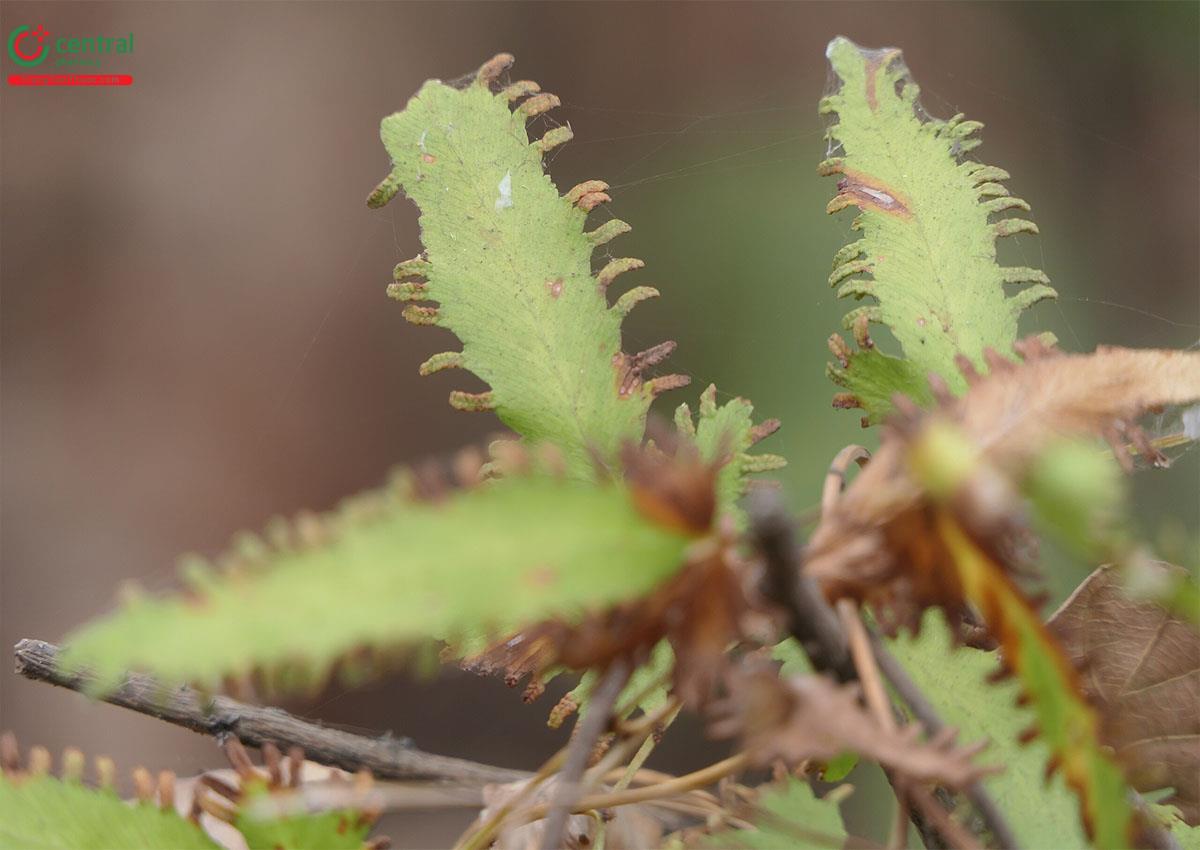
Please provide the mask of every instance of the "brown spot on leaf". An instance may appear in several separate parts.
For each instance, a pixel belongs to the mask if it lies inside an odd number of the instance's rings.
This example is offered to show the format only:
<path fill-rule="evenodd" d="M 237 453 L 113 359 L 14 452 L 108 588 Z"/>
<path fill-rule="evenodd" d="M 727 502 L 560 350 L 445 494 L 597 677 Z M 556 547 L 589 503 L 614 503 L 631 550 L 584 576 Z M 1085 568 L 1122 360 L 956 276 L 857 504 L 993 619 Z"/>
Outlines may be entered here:
<path fill-rule="evenodd" d="M 862 210 L 872 209 L 904 218 L 912 216 L 908 204 L 899 192 L 861 172 L 846 169 L 837 186 L 838 194 L 827 204 L 827 212 L 831 214 L 850 206 L 857 206 Z"/>
<path fill-rule="evenodd" d="M 558 570 L 549 565 L 542 565 L 526 571 L 522 577 L 522 581 L 531 588 L 541 589 L 546 588 L 554 584 L 559 578 Z"/>
<path fill-rule="evenodd" d="M 427 153 L 421 155 L 421 160 L 427 164 L 432 164 L 436 162 L 436 158 L 434 155 Z"/>
<path fill-rule="evenodd" d="M 869 108 L 872 113 L 876 112 L 878 107 L 877 90 L 877 76 L 880 65 L 879 58 L 874 58 L 866 62 L 866 89 L 865 94 L 867 103 Z"/>

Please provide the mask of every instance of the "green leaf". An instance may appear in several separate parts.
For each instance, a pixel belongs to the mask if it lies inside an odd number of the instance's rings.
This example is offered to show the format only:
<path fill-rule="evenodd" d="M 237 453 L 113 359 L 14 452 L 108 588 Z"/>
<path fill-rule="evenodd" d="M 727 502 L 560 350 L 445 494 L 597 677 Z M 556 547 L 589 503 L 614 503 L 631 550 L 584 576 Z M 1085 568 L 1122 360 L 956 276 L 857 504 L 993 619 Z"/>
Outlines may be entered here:
<path fill-rule="evenodd" d="M 771 454 L 750 454 L 749 449 L 779 428 L 779 420 L 767 420 L 757 426 L 752 423 L 753 404 L 745 399 L 737 396 L 719 407 L 716 402 L 716 385 L 709 385 L 701 395 L 696 419 L 686 403 L 679 406 L 674 414 L 678 434 L 693 442 L 704 461 L 711 462 L 726 459 L 717 476 L 716 491 L 719 513 L 731 513 L 740 520 L 744 519 L 737 507 L 737 502 L 749 487 L 749 474 L 779 470 L 787 464 L 782 456 Z"/>
<path fill-rule="evenodd" d="M 269 812 L 270 790 L 262 784 L 244 789 L 246 796 L 240 801 L 238 814 L 234 825 L 242 834 L 250 850 L 361 850 L 372 826 L 372 821 L 355 811 L 339 810 L 266 817 L 257 816 L 256 804 L 265 803 L 264 810 Z"/>
<path fill-rule="evenodd" d="M 1057 539 L 1077 555 L 1091 561 L 1114 550 L 1121 518 L 1127 511 L 1125 487 L 1119 467 L 1110 452 L 1089 441 L 1063 439 L 1051 443 L 1034 458 L 1022 486 L 1023 493 L 1029 497 L 1041 536 Z"/>
<path fill-rule="evenodd" d="M 421 230 L 427 256 L 398 265 L 391 295 L 404 301 L 437 301 L 438 307 L 409 306 L 404 313 L 411 322 L 449 328 L 463 341 L 463 351 L 437 354 L 421 367 L 424 374 L 452 366 L 470 369 L 491 387 L 483 394 L 451 393 L 451 404 L 467 410 L 493 409 L 506 424 L 534 442 L 550 441 L 562 448 L 574 475 L 590 476 L 596 459 L 611 466 L 621 443 L 642 438 L 647 410 L 656 394 L 688 382 L 679 375 L 648 380 L 645 375 L 675 348 L 666 342 L 633 356 L 621 352 L 620 323 L 632 306 L 658 292 L 645 286 L 628 291 L 610 307 L 607 292 L 617 274 L 641 267 L 640 259 L 615 259 L 593 275 L 591 265 L 594 248 L 630 228 L 613 220 L 589 233 L 583 231 L 589 209 L 606 197 L 601 181 L 582 184 L 563 197 L 543 169 L 544 151 L 570 137 L 569 128 L 558 128 L 531 143 L 526 126 L 528 118 L 558 104 L 554 95 L 538 94 L 513 109 L 510 101 L 532 91 L 523 83 L 493 94 L 490 83 L 513 59 L 502 55 L 483 67 L 475 81 L 459 89 L 434 80 L 425 84 L 404 110 L 383 120 L 380 133 L 394 168 L 372 199 L 376 204 L 402 189 L 421 208 Z"/>
<path fill-rule="evenodd" d="M 72 781 L 62 781 L 44 774 L 21 777 L 0 776 L 0 850 L 163 850 L 215 850 L 219 847 L 194 823 L 181 817 L 173 810 L 165 811 L 151 804 L 126 804 L 110 790 L 94 790 Z"/>
<path fill-rule="evenodd" d="M 739 848 L 746 850 L 778 850 L 782 848 L 812 848 L 822 850 L 843 846 L 847 836 L 836 800 L 831 795 L 824 798 L 817 798 L 808 783 L 794 777 L 788 777 L 781 786 L 772 787 L 766 790 L 759 804 L 759 812 L 753 819 L 755 828 L 751 830 L 725 830 L 707 838 L 702 847 L 724 850 Z"/>
<path fill-rule="evenodd" d="M 90 666 L 99 675 L 102 688 L 116 685 L 125 669 L 149 670 L 165 684 L 187 682 L 214 689 L 229 676 L 236 680 L 257 673 L 267 689 L 291 690 L 320 688 L 338 659 L 356 659 L 369 673 L 398 650 L 438 639 L 477 649 L 488 639 L 549 618 L 578 619 L 585 613 L 646 593 L 682 566 L 687 539 L 639 515 L 623 487 L 532 474 L 510 476 L 434 504 L 411 502 L 403 492 L 385 491 L 357 499 L 325 518 L 304 517 L 268 551 L 262 543 L 242 547 L 258 553 L 217 574 L 198 567 L 187 576 L 192 586 L 186 594 L 157 599 L 135 599 L 68 638 L 61 666 L 69 670 Z"/>
<path fill-rule="evenodd" d="M 953 647 L 949 631 L 940 612 L 931 611 L 926 614 L 918 637 L 901 636 L 887 645 L 923 693 L 931 700 L 946 725 L 958 728 L 960 741 L 990 740 L 991 746 L 980 756 L 982 762 L 1003 766 L 1004 772 L 986 779 L 984 783 L 1007 818 L 1022 846 L 1033 848 L 1085 848 L 1090 845 L 1080 826 L 1078 801 L 1058 773 L 1047 784 L 1044 778 L 1050 751 L 1044 738 L 1038 738 L 1023 746 L 1017 740 L 1034 719 L 1032 711 L 1015 706 L 1021 687 L 1012 680 L 991 684 L 987 677 L 997 669 L 996 653 Z"/>
<path fill-rule="evenodd" d="M 863 406 L 870 422 L 878 422 L 890 409 L 892 392 L 910 392 L 931 372 L 939 374 L 955 392 L 966 386 L 953 360 L 961 352 L 978 365 L 987 346 L 1007 355 L 1016 339 L 1020 312 L 1040 300 L 1056 297 L 1042 271 L 1026 268 L 1002 268 L 997 262 L 995 238 L 1018 233 L 1037 233 L 1036 225 L 1026 219 L 1006 217 L 1030 207 L 1001 185 L 1008 173 L 963 157 L 980 143 L 974 136 L 983 125 L 957 115 L 943 122 L 926 115 L 918 100 L 919 90 L 896 48 L 865 49 L 840 36 L 829 43 L 826 53 L 837 81 L 836 90 L 821 101 L 820 112 L 833 117 L 827 131 L 832 155 L 819 166 L 819 174 L 839 176 L 838 193 L 827 208 L 830 213 L 855 205 L 861 210 L 853 225 L 863 236 L 837 253 L 830 281 L 840 297 L 871 298 L 877 303 L 852 311 L 845 320 L 864 350 L 830 371 L 834 380 L 850 392 L 838 396 L 839 406 Z M 886 324 L 904 351 L 903 362 L 872 351 L 866 328 L 869 321 Z M 1005 290 L 1023 284 L 1027 287 L 1008 295 Z"/>

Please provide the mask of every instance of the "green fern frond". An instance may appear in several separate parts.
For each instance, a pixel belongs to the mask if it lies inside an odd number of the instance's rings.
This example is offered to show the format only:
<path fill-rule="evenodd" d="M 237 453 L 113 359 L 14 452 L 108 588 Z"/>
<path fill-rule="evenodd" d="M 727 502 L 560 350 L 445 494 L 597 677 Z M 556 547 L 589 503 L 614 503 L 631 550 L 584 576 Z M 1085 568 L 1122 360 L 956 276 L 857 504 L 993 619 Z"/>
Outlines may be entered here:
<path fill-rule="evenodd" d="M 551 617 L 571 621 L 617 602 L 642 595 L 683 566 L 686 539 L 640 515 L 621 485 L 599 485 L 538 473 L 514 474 L 436 503 L 413 502 L 403 476 L 398 487 L 355 499 L 327 517 L 305 516 L 292 525 L 274 528 L 270 546 L 250 537 L 232 567 L 218 572 L 196 565 L 185 572 L 189 592 L 158 599 L 134 599 L 68 638 L 61 665 L 66 670 L 91 667 L 100 677 L 100 690 L 114 686 L 127 668 L 149 671 L 165 684 L 192 683 L 208 689 L 249 680 L 271 691 L 310 690 L 321 686 L 339 660 L 346 679 L 384 665 L 401 650 L 441 639 L 468 649 Z"/>
<path fill-rule="evenodd" d="M 1017 338 L 1019 314 L 1036 302 L 1057 296 L 1041 270 L 998 265 L 995 240 L 1008 235 L 1039 232 L 1033 221 L 1009 216 L 1012 211 L 1028 212 L 1028 202 L 1011 196 L 1001 181 L 1010 177 L 1004 170 L 964 158 L 980 143 L 976 135 L 983 125 L 956 115 L 946 121 L 930 118 L 919 105 L 919 90 L 896 48 L 865 49 L 840 36 L 829 43 L 827 54 L 838 88 L 821 101 L 820 112 L 832 117 L 827 133 L 833 155 L 819 165 L 819 174 L 839 176 L 838 192 L 826 208 L 830 214 L 854 205 L 860 210 L 852 226 L 863 235 L 837 252 L 829 282 L 840 297 L 871 298 L 877 303 L 853 311 L 846 319 L 862 350 L 839 356 L 839 366 L 830 368 L 830 377 L 848 391 L 837 396 L 836 406 L 864 408 L 867 422 L 876 423 L 890 410 L 892 393 L 901 392 L 927 400 L 926 376 L 938 373 L 956 393 L 966 388 L 953 360 L 960 352 L 980 366 L 985 348 L 1008 352 Z M 883 354 L 872 347 L 866 325 L 873 322 L 886 325 L 903 348 L 903 360 Z"/>
<path fill-rule="evenodd" d="M 703 460 L 710 462 L 725 461 L 718 472 L 716 488 L 719 512 L 740 516 L 735 505 L 751 484 L 747 475 L 777 470 L 786 466 L 786 459 L 776 454 L 750 454 L 749 450 L 757 443 L 776 431 L 781 423 L 774 418 L 755 425 L 752 420 L 753 406 L 747 399 L 736 397 L 720 407 L 716 402 L 716 385 L 709 385 L 701 395 L 696 418 L 686 403 L 675 409 L 675 424 L 679 436 L 694 442 Z"/>
<path fill-rule="evenodd" d="M 649 376 L 675 346 L 667 342 L 633 355 L 621 351 L 620 323 L 635 305 L 659 293 L 642 285 L 624 293 L 610 306 L 608 292 L 618 275 L 643 267 L 641 259 L 618 258 L 592 273 L 594 249 L 630 229 L 614 219 L 587 233 L 584 228 L 589 211 L 609 199 L 603 181 L 587 181 L 561 195 L 542 167 L 545 152 L 572 137 L 568 127 L 555 128 L 532 142 L 526 129 L 529 119 L 558 105 L 558 99 L 527 80 L 493 92 L 495 82 L 513 60 L 504 53 L 483 66 L 472 82 L 461 89 L 430 80 L 403 110 L 383 120 L 380 133 L 394 168 L 368 201 L 380 207 L 402 189 L 420 207 L 424 256 L 397 265 L 390 295 L 409 304 L 403 314 L 411 323 L 449 328 L 463 343 L 462 351 L 436 354 L 421 366 L 422 375 L 453 367 L 471 370 L 491 386 L 485 393 L 452 392 L 451 405 L 467 411 L 494 410 L 507 425 L 534 442 L 549 441 L 563 449 L 573 475 L 589 476 L 596 461 L 611 466 L 621 443 L 642 438 L 648 406 L 657 394 L 688 383 L 683 375 Z"/>

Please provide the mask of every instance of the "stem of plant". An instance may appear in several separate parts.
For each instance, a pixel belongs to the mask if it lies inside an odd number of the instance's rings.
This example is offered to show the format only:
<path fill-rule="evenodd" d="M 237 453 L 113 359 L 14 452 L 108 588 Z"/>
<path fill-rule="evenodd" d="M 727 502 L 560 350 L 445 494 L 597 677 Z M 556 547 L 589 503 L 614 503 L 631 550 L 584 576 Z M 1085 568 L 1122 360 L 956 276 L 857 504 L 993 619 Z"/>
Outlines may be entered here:
<path fill-rule="evenodd" d="M 739 772 L 750 767 L 749 756 L 743 752 L 692 773 L 664 782 L 623 791 L 584 796 L 569 806 L 569 813 L 585 812 L 594 809 L 607 808 L 649 802 L 678 795 L 710 785 L 725 777 Z M 526 816 L 531 821 L 546 817 L 550 807 L 543 804 L 529 809 Z"/>
<path fill-rule="evenodd" d="M 614 706 L 631 672 L 630 662 L 624 659 L 616 659 L 609 668 L 593 692 L 586 715 L 577 723 L 574 737 L 570 742 L 553 803 L 549 809 L 542 837 L 541 850 L 554 850 L 561 845 L 561 840 L 572 805 L 579 792 L 578 787 L 594 745 L 609 723 Z"/>
<path fill-rule="evenodd" d="M 557 771 L 563 763 L 568 752 L 565 746 L 551 756 L 514 796 L 486 821 L 476 827 L 469 828 L 455 844 L 454 850 L 482 850 L 491 844 L 505 819 L 528 797 L 533 794 L 537 787 Z"/>

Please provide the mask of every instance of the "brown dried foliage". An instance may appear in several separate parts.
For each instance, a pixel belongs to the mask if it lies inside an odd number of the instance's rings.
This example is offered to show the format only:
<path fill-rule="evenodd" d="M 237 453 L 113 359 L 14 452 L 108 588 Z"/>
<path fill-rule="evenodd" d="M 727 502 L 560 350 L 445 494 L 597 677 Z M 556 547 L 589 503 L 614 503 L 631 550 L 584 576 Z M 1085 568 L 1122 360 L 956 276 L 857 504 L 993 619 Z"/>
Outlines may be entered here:
<path fill-rule="evenodd" d="M 653 521 L 697 537 L 680 571 L 649 595 L 591 614 L 575 625 L 552 620 L 530 627 L 462 662 L 465 668 L 484 674 L 500 673 L 512 687 L 530 675 L 535 683 L 548 671 L 557 667 L 604 670 L 620 657 L 636 666 L 647 660 L 653 647 L 664 638 L 670 641 L 676 657 L 673 685 L 677 694 L 688 704 L 704 704 L 713 693 L 727 667 L 727 647 L 743 635 L 743 620 L 760 606 L 749 589 L 749 566 L 737 552 L 737 533 L 716 523 L 715 477 L 720 464 L 705 464 L 690 446 L 666 444 L 672 455 L 654 446 L 626 446 L 621 453 L 627 482 L 636 508 Z M 532 686 L 526 692 L 530 699 L 540 695 L 541 689 Z"/>
<path fill-rule="evenodd" d="M 913 449 L 933 428 L 949 425 L 963 435 L 977 454 L 969 479 L 960 483 L 946 507 L 975 543 L 999 564 L 1016 573 L 1025 568 L 1034 543 L 1024 525 L 1017 489 L 1032 460 L 1055 439 L 1071 436 L 1098 436 L 1110 440 L 1122 462 L 1130 462 L 1125 440 L 1141 447 L 1148 459 L 1162 463 L 1135 422 L 1147 410 L 1200 400 L 1200 352 L 1154 351 L 1102 348 L 1090 355 L 1064 355 L 1028 338 L 1016 346 L 1026 360 L 1017 364 L 988 350 L 989 374 L 984 378 L 965 360 L 959 365 L 971 386 L 964 396 L 955 400 L 936 376 L 930 378 L 940 406 L 928 414 L 897 398 L 898 412 L 884 431 L 881 448 L 822 522 L 811 539 L 805 566 L 833 599 L 847 597 L 874 605 L 886 630 L 917 623 L 925 607 L 941 606 L 954 621 L 965 612 L 962 589 L 950 553 L 937 528 L 935 502 L 916 479 L 911 468 Z"/>
<path fill-rule="evenodd" d="M 1200 631 L 1153 603 L 1133 600 L 1124 592 L 1118 571 L 1104 566 L 1093 573 L 1052 616 L 1049 627 L 1059 639 L 1071 661 L 1081 668 L 1084 688 L 1103 715 L 1103 736 L 1126 765 L 1130 783 L 1143 792 L 1173 786 L 1174 793 L 1163 801 L 1176 806 L 1192 827 L 1200 823 Z M 1144 568 L 1164 573 L 1179 569 L 1161 564 L 1146 564 Z"/>
<path fill-rule="evenodd" d="M 850 750 L 877 762 L 916 782 L 938 782 L 956 788 L 964 788 L 996 769 L 974 765 L 973 759 L 986 745 L 985 741 L 962 748 L 955 745 L 956 730 L 947 729 L 925 742 L 919 740 L 923 731 L 915 724 L 890 732 L 884 729 L 863 705 L 859 685 L 839 685 L 822 676 L 802 676 L 782 681 L 774 671 L 763 670 L 731 676 L 728 698 L 713 706 L 714 721 L 710 730 L 718 737 L 740 736 L 757 764 L 764 765 L 780 760 L 793 767 L 809 759 L 827 761 Z"/>

